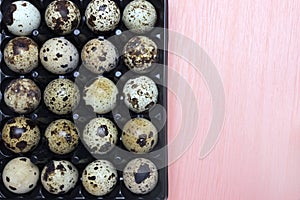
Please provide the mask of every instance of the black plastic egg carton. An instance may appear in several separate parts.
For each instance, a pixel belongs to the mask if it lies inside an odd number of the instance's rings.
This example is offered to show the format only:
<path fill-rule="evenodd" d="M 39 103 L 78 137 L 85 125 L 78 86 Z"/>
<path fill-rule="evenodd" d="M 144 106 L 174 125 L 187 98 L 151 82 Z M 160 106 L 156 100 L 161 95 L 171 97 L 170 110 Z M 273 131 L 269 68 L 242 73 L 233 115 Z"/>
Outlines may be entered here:
<path fill-rule="evenodd" d="M 2 19 L 1 22 L 1 37 L 0 96 L 1 100 L 0 107 L 0 134 L 5 123 L 10 119 L 19 115 L 8 108 L 4 102 L 3 98 L 4 90 L 11 81 L 18 78 L 28 78 L 34 81 L 39 87 L 42 93 L 49 82 L 58 78 L 67 78 L 74 81 L 79 87 L 81 91 L 81 101 L 79 107 L 72 114 L 66 115 L 57 115 L 48 110 L 42 99 L 38 108 L 31 113 L 23 115 L 35 121 L 38 125 L 41 131 L 41 139 L 37 148 L 30 152 L 25 154 L 17 154 L 12 152 L 6 148 L 0 138 L 0 199 L 15 199 L 19 198 L 30 199 L 131 199 L 147 199 L 152 200 L 167 199 L 168 191 L 168 169 L 167 165 L 168 161 L 167 150 L 167 88 L 165 87 L 167 82 L 167 34 L 166 30 L 161 28 L 167 28 L 167 0 L 148 0 L 153 4 L 156 9 L 158 16 L 156 28 L 144 34 L 135 34 L 127 31 L 121 20 L 118 26 L 114 31 L 97 34 L 93 33 L 87 26 L 85 22 L 84 13 L 86 7 L 90 0 L 72 0 L 79 8 L 81 12 L 81 22 L 79 26 L 73 33 L 63 36 L 75 45 L 79 53 L 85 43 L 94 38 L 103 38 L 107 39 L 113 37 L 110 41 L 118 48 L 120 56 L 125 43 L 135 35 L 144 35 L 152 39 L 160 49 L 157 64 L 155 64 L 150 72 L 144 75 L 149 77 L 157 83 L 159 93 L 157 105 L 150 110 L 142 113 L 135 113 L 128 110 L 122 100 L 122 87 L 128 79 L 139 75 L 135 73 L 123 75 L 130 70 L 124 64 L 121 56 L 117 67 L 113 70 L 102 75 L 116 83 L 120 81 L 119 93 L 117 107 L 114 112 L 107 113 L 102 115 L 94 114 L 91 108 L 85 105 L 82 97 L 83 86 L 89 81 L 98 76 L 89 72 L 83 67 L 81 67 L 81 59 L 76 70 L 68 74 L 62 75 L 55 75 L 45 70 L 40 62 L 38 67 L 28 74 L 22 75 L 16 73 L 12 71 L 6 66 L 2 55 L 5 47 L 9 40 L 16 37 L 8 31 Z M 129 157 L 128 152 L 122 144 L 120 138 L 122 130 L 118 127 L 119 139 L 117 143 L 118 148 L 114 148 L 108 153 L 98 158 L 108 160 L 118 169 L 118 182 L 113 191 L 105 196 L 97 197 L 90 194 L 83 188 L 80 177 L 84 168 L 95 159 L 86 149 L 81 142 L 73 152 L 66 155 L 58 155 L 51 152 L 48 147 L 45 139 L 43 135 L 46 128 L 51 122 L 57 119 L 68 119 L 73 121 L 82 133 L 83 128 L 88 121 L 96 116 L 109 118 L 122 127 L 130 118 L 141 117 L 151 120 L 159 131 L 158 138 L 158 142 L 155 148 L 149 154 L 135 154 L 131 153 Z M 54 195 L 49 193 L 43 188 L 40 180 L 35 188 L 31 192 L 21 195 L 15 194 L 6 189 L 2 180 L 2 172 L 5 165 L 12 159 L 20 156 L 25 156 L 38 166 L 41 172 L 42 168 L 51 160 L 66 160 L 70 161 L 75 165 L 79 172 L 79 178 L 75 188 L 62 195 Z M 138 157 L 148 158 L 157 165 L 159 174 L 158 183 L 154 190 L 147 194 L 143 195 L 136 195 L 129 191 L 124 185 L 122 175 L 122 170 L 129 161 Z M 31 0 L 30 2 L 38 8 L 41 14 L 42 18 L 40 27 L 27 37 L 31 38 L 37 43 L 40 49 L 45 40 L 55 37 L 62 37 L 52 32 L 47 26 L 44 19 L 45 9 L 51 0 Z M 130 0 L 115 0 L 122 14 L 123 10 Z M 12 0 L 2 0 L 1 7 L 1 13 L 3 13 Z M 159 109 L 161 105 L 165 109 Z"/>

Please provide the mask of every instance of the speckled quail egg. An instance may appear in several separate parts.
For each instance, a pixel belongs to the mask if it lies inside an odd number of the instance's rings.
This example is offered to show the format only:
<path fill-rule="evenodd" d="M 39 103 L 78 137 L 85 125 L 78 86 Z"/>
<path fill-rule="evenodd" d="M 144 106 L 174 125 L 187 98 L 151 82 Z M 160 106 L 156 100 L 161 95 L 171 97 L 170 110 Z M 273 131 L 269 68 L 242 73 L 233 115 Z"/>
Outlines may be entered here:
<path fill-rule="evenodd" d="M 56 194 L 62 194 L 66 193 L 76 186 L 74 185 L 76 185 L 78 178 L 78 171 L 74 165 L 70 162 L 65 160 L 61 160 L 59 161 L 53 160 L 48 163 L 43 169 L 41 173 L 41 181 L 43 186 L 49 193 Z"/>
<path fill-rule="evenodd" d="M 100 114 L 104 114 L 109 112 L 113 109 L 115 108 L 117 99 L 118 90 L 116 86 L 112 81 L 107 78 L 103 77 L 98 77 L 89 85 L 85 87 L 83 99 L 85 100 L 85 105 L 89 105 L 93 108 L 94 112 Z"/>
<path fill-rule="evenodd" d="M 62 35 L 68 34 L 72 32 L 73 30 L 79 26 L 80 21 L 81 17 L 80 12 L 76 4 L 71 1 L 67 0 L 58 0 L 51 2 L 47 7 L 45 13 L 45 20 L 48 27 L 56 33 Z"/>
<path fill-rule="evenodd" d="M 154 81 L 151 79 L 145 76 L 141 76 L 133 79 L 129 79 L 125 84 L 123 89 L 124 97 L 125 95 L 124 101 L 128 108 L 133 111 L 139 113 L 145 111 L 149 109 L 156 104 L 158 96 L 158 90 L 156 85 Z"/>
<path fill-rule="evenodd" d="M 37 29 L 39 27 L 41 20 L 41 16 L 39 11 L 34 5 L 27 1 L 15 1 L 10 4 L 7 8 L 3 8 L 5 9 L 3 19 L 9 31 L 15 35 L 22 36 L 31 34 L 33 30 Z"/>
<path fill-rule="evenodd" d="M 152 63 L 156 62 L 158 54 L 158 50 L 157 46 L 154 41 L 153 42 L 150 38 L 143 36 L 135 36 L 128 41 L 123 50 L 124 62 L 125 63 L 127 67 L 137 73 L 148 73 L 151 68 Z"/>
<path fill-rule="evenodd" d="M 142 153 L 147 153 L 151 151 L 155 146 L 157 144 L 158 138 L 158 133 L 156 128 L 149 120 L 142 118 L 135 118 L 128 121 L 123 128 L 122 137 L 122 142 L 127 149 L 132 152 L 141 154 Z"/>
<path fill-rule="evenodd" d="M 12 151 L 16 153 L 24 153 L 28 152 L 32 150 L 38 145 L 40 138 L 40 131 L 38 125 L 30 119 L 23 117 L 14 117 L 16 118 L 9 119 L 5 124 L 2 130 L 2 140 L 6 147 Z"/>
<path fill-rule="evenodd" d="M 15 72 L 22 74 L 24 74 L 28 73 L 37 67 L 38 67 L 38 58 L 39 54 L 38 49 L 38 45 L 31 39 L 27 37 L 17 37 L 9 41 L 4 50 L 4 60 L 9 69 L 10 69 Z"/>
<path fill-rule="evenodd" d="M 137 158 L 135 159 L 130 161 L 126 166 L 123 172 L 123 178 L 125 186 L 132 192 L 136 194 L 146 194 L 150 192 L 154 189 L 157 184 L 158 180 L 158 173 L 157 168 L 153 162 L 147 159 L 143 158 Z"/>
<path fill-rule="evenodd" d="M 39 88 L 32 80 L 24 78 L 21 79 L 15 79 L 9 83 L 4 92 L 4 100 L 7 106 L 9 107 L 17 113 L 22 114 L 29 113 L 35 110 L 38 106 L 40 102 L 41 98 L 41 92 Z"/>
<path fill-rule="evenodd" d="M 7 163 L 3 170 L 2 177 L 2 179 L 6 188 L 10 191 L 17 194 L 23 194 L 29 192 L 35 188 L 39 179 L 39 171 L 38 167 L 31 162 L 29 158 L 23 157 L 18 157 L 13 159 Z"/>
<path fill-rule="evenodd" d="M 103 160 L 96 160 L 88 165 L 84 170 L 82 176 L 82 183 L 86 191 L 91 194 L 97 196 L 102 196 L 107 194 L 111 192 L 114 188 L 117 183 L 117 179 L 118 177 L 117 172 L 114 166 L 109 161 Z"/>
<path fill-rule="evenodd" d="M 109 41 L 107 40 L 93 39 L 86 43 L 82 50 L 81 54 L 81 58 L 83 63 L 84 68 L 85 67 L 92 72 L 96 74 L 103 74 L 104 72 L 108 72 L 115 68 L 118 62 L 118 56 L 119 58 L 118 52 L 115 46 Z"/>
<path fill-rule="evenodd" d="M 106 118 L 100 117 L 102 118 L 95 118 L 90 121 L 85 127 L 83 131 L 83 135 L 82 138 L 84 143 L 92 154 L 103 154 L 108 152 L 113 148 L 116 143 L 118 138 L 117 139 L 118 132 L 116 127 L 114 123 L 110 120 Z"/>
<path fill-rule="evenodd" d="M 133 32 L 138 33 L 144 33 L 151 30 L 155 25 L 157 18 L 157 14 L 154 6 L 149 2 L 145 0 L 134 0 L 129 3 L 125 8 L 123 14 L 122 20 L 126 27 Z"/>
<path fill-rule="evenodd" d="M 63 115 L 71 113 L 73 109 L 74 109 L 78 106 L 80 99 L 80 92 L 78 86 L 70 80 L 68 79 L 63 79 L 59 78 L 52 81 L 46 86 L 44 93 L 44 101 L 47 108 L 54 113 L 59 115 Z"/>
<path fill-rule="evenodd" d="M 110 31 L 116 28 L 120 20 L 120 11 L 118 7 L 114 1 L 110 0 L 92 0 L 88 5 L 85 11 L 86 23 L 87 25 L 92 31 L 97 32 L 103 32 Z"/>
<path fill-rule="evenodd" d="M 55 74 L 64 74 L 72 72 L 77 66 L 79 61 L 79 54 L 76 48 L 71 42 L 66 39 L 62 38 L 51 38 L 45 42 L 40 50 L 40 59 L 42 64 L 45 68 L 47 70 Z"/>
<path fill-rule="evenodd" d="M 60 119 L 52 122 L 47 128 L 45 132 L 45 136 L 48 142 L 48 145 L 51 151 L 57 154 L 63 155 L 69 153 L 74 150 L 77 146 L 79 141 L 79 132 L 77 128 L 74 124 L 74 123 L 68 120 L 64 119 Z"/>

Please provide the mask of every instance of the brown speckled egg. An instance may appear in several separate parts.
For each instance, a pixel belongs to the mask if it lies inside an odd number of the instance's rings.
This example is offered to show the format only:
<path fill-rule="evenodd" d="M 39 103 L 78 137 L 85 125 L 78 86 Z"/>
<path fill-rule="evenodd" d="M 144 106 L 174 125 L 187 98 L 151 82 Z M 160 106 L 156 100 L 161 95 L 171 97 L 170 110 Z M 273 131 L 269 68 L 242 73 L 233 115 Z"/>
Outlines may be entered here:
<path fill-rule="evenodd" d="M 74 123 L 68 120 L 64 119 L 58 119 L 60 120 L 53 121 L 47 128 L 45 132 L 45 136 L 48 142 L 48 145 L 51 151 L 57 154 L 63 155 L 71 152 L 77 147 L 79 140 L 79 132 Z"/>
<path fill-rule="evenodd" d="M 68 79 L 60 79 L 60 78 L 54 80 L 49 83 L 45 89 L 44 94 L 44 101 L 47 108 L 54 113 L 59 115 L 63 115 L 71 113 L 73 109 L 74 109 L 78 106 L 80 99 L 80 92 L 78 86 L 70 80 Z"/>
<path fill-rule="evenodd" d="M 71 1 L 67 0 L 58 0 L 51 2 L 47 7 L 47 8 L 45 12 L 45 20 L 48 27 L 56 33 L 62 35 L 68 34 L 72 32 L 73 30 L 79 26 L 80 21 L 81 17 L 80 12 L 76 4 Z"/>
<path fill-rule="evenodd" d="M 110 0 L 92 0 L 88 5 L 85 12 L 86 21 L 87 25 L 92 31 L 97 32 L 103 32 L 110 31 L 116 28 L 120 20 L 120 11 L 118 7 L 114 1 Z"/>
<path fill-rule="evenodd" d="M 157 184 L 158 180 L 158 173 L 157 168 L 153 162 L 147 159 L 143 158 L 137 158 L 133 160 L 132 160 L 128 163 L 124 169 L 123 174 L 123 178 L 125 186 L 132 192 L 136 194 L 146 194 L 150 192 L 154 189 Z"/>
<path fill-rule="evenodd" d="M 70 162 L 65 160 L 61 160 L 59 161 L 53 160 L 48 163 L 43 169 L 41 173 L 41 181 L 43 186 L 49 193 L 56 194 L 62 194 L 66 193 L 76 186 L 74 185 L 76 185 L 78 178 L 78 171 L 74 165 Z"/>
<path fill-rule="evenodd" d="M 40 102 L 41 98 L 41 92 L 39 88 L 32 80 L 23 78 L 25 79 L 16 79 L 10 82 L 10 83 L 6 88 L 4 92 L 4 100 L 7 106 L 9 107 L 17 113 L 22 114 L 29 113 L 35 110 L 38 106 Z"/>
<path fill-rule="evenodd" d="M 6 147 L 12 151 L 16 153 L 24 153 L 28 152 L 32 150 L 38 145 L 40 138 L 40 131 L 38 127 L 35 122 L 34 122 L 30 119 L 23 117 L 14 117 L 16 118 L 9 119 L 5 124 L 2 130 L 2 140 Z"/>
<path fill-rule="evenodd" d="M 24 74 L 28 73 L 37 67 L 38 67 L 38 56 L 39 58 L 38 45 L 33 40 L 27 37 L 17 37 L 9 41 L 4 50 L 4 60 L 9 69 L 10 69 L 15 72 L 22 74 Z"/>
<path fill-rule="evenodd" d="M 16 194 L 23 194 L 32 191 L 36 186 L 39 179 L 39 171 L 38 167 L 31 162 L 29 158 L 23 157 L 17 157 L 8 162 L 5 166 L 3 170 L 2 177 L 3 182 L 6 188 L 10 191 Z"/>
<path fill-rule="evenodd" d="M 145 76 L 141 76 L 133 79 L 129 79 L 125 84 L 123 90 L 124 96 L 124 101 L 128 108 L 133 111 L 139 113 L 148 110 L 156 104 L 158 96 L 158 90 L 156 85 L 154 81 L 151 79 Z"/>
<path fill-rule="evenodd" d="M 158 138 L 158 133 L 156 128 L 149 120 L 142 118 L 135 118 L 128 121 L 123 128 L 122 137 L 122 142 L 127 149 L 132 152 L 141 154 L 150 152 L 155 146 L 157 144 Z"/>
<path fill-rule="evenodd" d="M 29 35 L 33 32 L 32 31 L 38 28 L 40 24 L 41 20 L 41 16 L 39 11 L 34 5 L 27 1 L 16 1 L 12 3 L 6 8 L 2 8 L 5 10 L 4 13 L 3 19 L 9 31 L 15 35 L 22 36 Z"/>
<path fill-rule="evenodd" d="M 154 41 L 153 42 L 150 38 L 143 36 L 135 36 L 128 41 L 123 50 L 124 59 L 124 63 L 125 63 L 127 67 L 137 73 L 145 73 L 149 72 L 152 63 L 156 62 L 158 54 L 158 50 L 157 46 Z"/>
<path fill-rule="evenodd" d="M 40 59 L 42 64 L 45 68 L 47 70 L 55 74 L 64 74 L 72 72 L 77 66 L 79 61 L 79 54 L 75 46 L 70 42 L 66 39 L 62 38 L 51 38 L 45 42 L 40 50 Z"/>
<path fill-rule="evenodd" d="M 95 118 L 90 121 L 85 127 L 83 131 L 83 135 L 82 138 L 84 143 L 92 154 L 104 154 L 110 151 L 115 145 L 117 141 L 118 132 L 116 127 L 114 123 L 110 120 L 102 117 L 100 118 Z"/>
<path fill-rule="evenodd" d="M 88 165 L 84 170 L 82 174 L 82 183 L 86 191 L 91 194 L 97 196 L 102 196 L 107 194 L 111 192 L 114 188 L 117 183 L 118 175 L 116 170 L 114 166 L 109 161 L 103 160 L 96 160 Z"/>
<path fill-rule="evenodd" d="M 137 33 L 144 33 L 151 30 L 154 26 L 156 22 L 157 18 L 157 16 L 155 8 L 151 3 L 145 0 L 134 0 L 129 3 L 125 8 L 123 14 L 122 20 L 127 28 L 131 31 Z"/>
<path fill-rule="evenodd" d="M 85 87 L 83 99 L 85 100 L 85 104 L 90 106 L 92 107 L 94 112 L 100 114 L 104 114 L 109 112 L 113 109 L 115 108 L 117 99 L 118 90 L 116 86 L 112 81 L 107 78 L 103 77 L 98 77 L 89 85 Z"/>
<path fill-rule="evenodd" d="M 103 74 L 104 72 L 108 72 L 115 68 L 118 62 L 118 56 L 119 58 L 118 52 L 115 46 L 109 41 L 108 40 L 92 39 L 84 46 L 81 53 L 81 57 L 84 67 L 85 67 L 92 72 L 96 74 Z"/>

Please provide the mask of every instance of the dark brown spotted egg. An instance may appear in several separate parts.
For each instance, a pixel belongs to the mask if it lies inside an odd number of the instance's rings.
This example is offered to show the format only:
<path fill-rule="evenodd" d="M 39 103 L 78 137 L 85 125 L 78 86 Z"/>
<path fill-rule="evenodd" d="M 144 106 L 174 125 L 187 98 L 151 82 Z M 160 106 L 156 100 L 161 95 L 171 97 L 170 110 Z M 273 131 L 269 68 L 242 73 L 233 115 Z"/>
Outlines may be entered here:
<path fill-rule="evenodd" d="M 64 74 L 72 72 L 77 66 L 79 61 L 79 54 L 76 48 L 71 42 L 66 39 L 62 38 L 51 38 L 45 42 L 40 50 L 40 59 L 42 64 L 46 70 L 55 74 Z"/>
<path fill-rule="evenodd" d="M 16 79 L 10 82 L 8 86 L 6 88 L 4 92 L 4 100 L 7 106 L 17 113 L 22 114 L 29 113 L 35 110 L 38 106 L 40 102 L 41 98 L 41 92 L 39 88 L 32 80 L 24 78 L 20 79 Z"/>
<path fill-rule="evenodd" d="M 53 160 L 48 163 L 43 169 L 41 173 L 41 181 L 43 186 L 49 193 L 56 194 L 62 194 L 66 193 L 76 186 L 74 185 L 76 185 L 78 178 L 78 171 L 74 165 L 70 162 L 65 160 L 61 160 L 59 161 Z"/>
<path fill-rule="evenodd" d="M 155 8 L 151 3 L 145 0 L 134 0 L 129 3 L 125 8 L 123 14 L 122 20 L 126 27 L 131 31 L 137 33 L 144 33 L 151 30 L 155 25 L 157 18 L 157 16 Z"/>
<path fill-rule="evenodd" d="M 156 145 L 158 140 L 158 133 L 156 127 L 149 120 L 142 118 L 134 118 L 127 122 L 123 128 L 122 137 L 122 142 L 127 149 L 132 152 L 141 154 L 150 152 Z"/>
<path fill-rule="evenodd" d="M 96 160 L 88 165 L 84 170 L 82 174 L 82 183 L 86 191 L 91 194 L 97 196 L 103 196 L 111 192 L 114 188 L 117 183 L 117 179 L 118 177 L 117 172 L 114 166 L 109 161 L 103 160 Z"/>
<path fill-rule="evenodd" d="M 68 34 L 72 32 L 73 30 L 79 26 L 80 20 L 81 18 L 80 11 L 76 5 L 76 4 L 71 1 L 67 0 L 58 0 L 51 2 L 47 7 L 45 13 L 45 20 L 48 27 L 56 33 L 62 35 Z"/>
<path fill-rule="evenodd" d="M 132 192 L 136 194 L 146 194 L 150 192 L 154 189 L 157 184 L 158 180 L 158 173 L 157 168 L 153 162 L 147 159 L 143 158 L 137 158 L 135 159 L 130 161 L 126 166 L 123 171 L 123 178 L 125 186 Z"/>
<path fill-rule="evenodd" d="M 2 173 L 2 179 L 5 187 L 10 191 L 17 194 L 23 194 L 32 191 L 36 186 L 39 179 L 39 171 L 38 167 L 31 162 L 29 158 L 23 157 L 17 157 L 8 162 L 5 166 Z"/>
<path fill-rule="evenodd" d="M 59 115 L 63 115 L 71 113 L 73 109 L 74 109 L 78 106 L 80 99 L 80 92 L 78 87 L 75 83 L 68 79 L 63 79 L 59 78 L 52 81 L 46 86 L 44 93 L 44 101 L 47 108 L 54 113 Z"/>
<path fill-rule="evenodd" d="M 24 153 L 28 152 L 32 150 L 38 145 L 40 138 L 40 131 L 38 125 L 30 119 L 23 117 L 14 117 L 16 118 L 9 119 L 5 124 L 2 130 L 2 140 L 5 146 L 12 151 L 16 153 Z"/>
<path fill-rule="evenodd" d="M 4 50 L 4 60 L 9 69 L 17 73 L 24 74 L 28 73 L 37 67 L 38 67 L 38 56 L 39 58 L 38 45 L 33 40 L 27 37 L 17 37 L 9 41 Z"/>
<path fill-rule="evenodd" d="M 92 0 L 88 5 L 85 11 L 86 23 L 87 25 L 92 31 L 97 32 L 104 32 L 114 30 L 118 24 L 120 20 L 120 11 L 118 7 L 114 1 L 110 0 Z"/>
<path fill-rule="evenodd" d="M 74 123 L 68 120 L 64 119 L 58 119 L 60 120 L 56 120 L 51 123 L 50 123 L 45 132 L 45 138 L 47 139 L 48 145 L 51 151 L 57 154 L 63 155 L 71 152 L 77 147 L 79 140 L 79 132 L 77 128 L 74 124 Z"/>
<path fill-rule="evenodd" d="M 149 38 L 145 36 L 135 36 L 128 41 L 123 50 L 124 62 L 128 68 L 137 73 L 146 73 L 150 71 L 152 64 L 152 63 L 156 62 L 158 54 L 158 50 L 157 46 L 154 41 Z"/>

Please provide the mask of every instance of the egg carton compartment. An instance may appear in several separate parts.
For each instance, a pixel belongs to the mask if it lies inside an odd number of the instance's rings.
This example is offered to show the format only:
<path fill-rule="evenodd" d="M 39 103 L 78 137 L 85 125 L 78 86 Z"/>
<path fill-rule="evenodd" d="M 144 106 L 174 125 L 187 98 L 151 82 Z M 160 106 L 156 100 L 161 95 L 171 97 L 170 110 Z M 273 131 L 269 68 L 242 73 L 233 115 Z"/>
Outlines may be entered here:
<path fill-rule="evenodd" d="M 7 17 L 4 14 L 1 23 L 1 36 L 0 89 L 0 134 L 4 125 L 9 119 L 19 116 L 24 116 L 31 119 L 36 122 L 41 131 L 41 139 L 38 146 L 32 151 L 24 154 L 17 154 L 12 152 L 6 148 L 0 139 L 0 199 L 32 198 L 63 199 L 167 199 L 168 191 L 167 149 L 165 148 L 167 144 L 167 125 L 166 121 L 167 99 L 167 91 L 166 87 L 167 79 L 167 51 L 163 50 L 159 50 L 157 62 L 149 73 L 143 74 L 155 81 L 159 92 L 157 105 L 147 111 L 140 113 L 136 113 L 128 110 L 123 101 L 122 87 L 127 80 L 134 77 L 140 76 L 140 74 L 130 73 L 128 68 L 124 63 L 122 55 L 119 60 L 117 67 L 111 71 L 102 75 L 117 84 L 119 92 L 117 106 L 114 111 L 106 114 L 99 114 L 93 113 L 90 107 L 86 106 L 82 98 L 82 92 L 86 84 L 97 75 L 91 73 L 83 66 L 80 58 L 78 68 L 71 72 L 63 75 L 53 74 L 44 69 L 40 61 L 38 67 L 29 73 L 21 75 L 9 69 L 5 63 L 2 56 L 7 43 L 16 36 L 9 32 L 5 24 Z M 116 147 L 106 154 L 100 156 L 100 158 L 111 162 L 118 170 L 118 183 L 111 193 L 105 196 L 97 197 L 90 194 L 83 187 L 80 178 L 84 168 L 95 159 L 80 140 L 76 149 L 70 153 L 63 155 L 59 155 L 51 152 L 48 147 L 44 134 L 45 130 L 50 123 L 57 119 L 68 119 L 74 122 L 79 129 L 80 134 L 86 124 L 92 117 L 104 117 L 109 119 L 118 125 L 118 139 Z M 36 164 L 41 172 L 42 168 L 51 160 L 67 160 L 73 163 L 79 172 L 79 179 L 74 189 L 63 195 L 52 195 L 43 188 L 40 179 L 37 185 L 31 192 L 21 195 L 15 194 L 6 189 L 2 180 L 2 172 L 4 167 L 10 160 L 20 156 L 24 156 L 30 158 L 32 162 Z M 166 49 L 167 41 L 167 33 L 161 29 L 154 29 L 144 34 L 139 34 L 128 32 L 121 19 L 117 27 L 112 31 L 106 32 L 94 33 L 87 27 L 84 16 L 85 8 L 91 0 L 73 0 L 80 10 L 81 20 L 79 27 L 69 34 L 61 36 L 50 30 L 46 25 L 44 15 L 46 7 L 53 1 L 50 0 L 32 0 L 31 3 L 40 11 L 42 19 L 39 28 L 33 31 L 31 35 L 26 36 L 35 41 L 38 45 L 40 49 L 44 42 L 51 38 L 57 37 L 61 37 L 65 38 L 75 45 L 80 55 L 80 53 L 85 43 L 94 38 L 109 39 L 116 47 L 121 55 L 124 46 L 131 37 L 138 35 L 145 35 L 154 41 L 160 49 Z M 158 142 L 154 149 L 148 154 L 134 154 L 132 152 L 128 158 L 129 151 L 123 145 L 120 138 L 122 132 L 121 127 L 131 118 L 136 118 L 141 117 L 151 120 L 159 131 L 158 136 Z M 43 93 L 48 83 L 57 78 L 64 78 L 72 80 L 79 86 L 81 93 L 81 99 L 78 107 L 71 114 L 63 115 L 56 115 L 47 109 L 43 100 Z M 37 109 L 30 113 L 21 115 L 14 112 L 4 103 L 3 96 L 5 89 L 11 81 L 18 78 L 27 78 L 33 80 L 41 90 L 42 96 L 41 102 Z M 137 195 L 129 191 L 124 185 L 122 170 L 128 162 L 134 158 L 139 158 L 141 157 L 149 159 L 159 168 L 158 173 L 158 182 L 154 190 L 145 195 Z M 167 28 L 167 0 L 149 0 L 154 6 L 158 15 L 156 27 Z M 126 5 L 132 1 L 128 0 L 115 0 L 121 12 L 121 16 Z M 12 0 L 3 0 L 1 3 L 1 14 L 5 12 Z M 160 149 L 164 149 L 161 151 L 156 151 Z"/>

